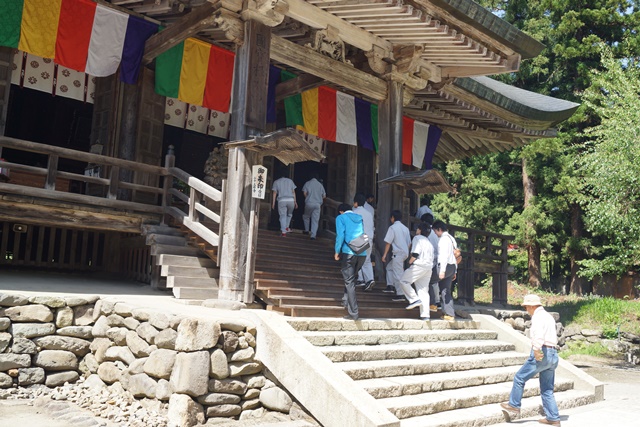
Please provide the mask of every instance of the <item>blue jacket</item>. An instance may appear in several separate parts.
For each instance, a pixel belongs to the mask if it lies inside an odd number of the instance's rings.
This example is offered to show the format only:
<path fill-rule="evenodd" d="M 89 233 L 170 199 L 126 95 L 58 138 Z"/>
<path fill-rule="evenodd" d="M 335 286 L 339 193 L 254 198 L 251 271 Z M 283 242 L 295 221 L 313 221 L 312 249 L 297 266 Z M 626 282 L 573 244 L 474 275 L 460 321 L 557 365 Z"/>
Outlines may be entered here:
<path fill-rule="evenodd" d="M 353 255 L 355 254 L 346 243 L 357 237 L 364 233 L 363 221 L 362 216 L 356 214 L 349 210 L 340 215 L 336 219 L 336 230 L 335 253 L 343 253 Z M 364 251 L 357 256 L 366 256 L 366 251 Z"/>

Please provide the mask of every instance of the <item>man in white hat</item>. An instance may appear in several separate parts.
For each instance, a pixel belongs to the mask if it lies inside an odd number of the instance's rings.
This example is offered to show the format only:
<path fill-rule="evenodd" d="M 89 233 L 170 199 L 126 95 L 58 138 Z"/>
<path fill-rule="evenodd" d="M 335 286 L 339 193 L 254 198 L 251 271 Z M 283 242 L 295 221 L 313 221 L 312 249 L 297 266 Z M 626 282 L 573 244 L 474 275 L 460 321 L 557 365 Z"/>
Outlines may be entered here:
<path fill-rule="evenodd" d="M 546 417 L 539 420 L 540 424 L 560 427 L 561 423 L 558 409 L 554 394 L 555 371 L 559 361 L 557 350 L 557 340 L 555 320 L 543 307 L 539 296 L 533 294 L 525 295 L 523 305 L 531 318 L 530 337 L 532 344 L 532 348 L 530 356 L 514 377 L 513 385 L 508 403 L 500 403 L 501 408 L 509 417 L 519 415 L 525 382 L 539 373 L 540 389 L 543 407 Z"/>

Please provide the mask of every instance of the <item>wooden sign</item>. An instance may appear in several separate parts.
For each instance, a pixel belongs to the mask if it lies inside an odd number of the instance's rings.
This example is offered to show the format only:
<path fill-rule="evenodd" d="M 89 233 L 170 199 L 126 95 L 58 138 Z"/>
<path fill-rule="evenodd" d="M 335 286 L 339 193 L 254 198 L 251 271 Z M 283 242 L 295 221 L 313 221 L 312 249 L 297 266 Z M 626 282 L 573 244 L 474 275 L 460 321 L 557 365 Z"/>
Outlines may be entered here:
<path fill-rule="evenodd" d="M 252 197 L 259 199 L 264 199 L 266 194 L 267 172 L 268 172 L 267 168 L 261 165 L 254 165 L 252 168 Z"/>

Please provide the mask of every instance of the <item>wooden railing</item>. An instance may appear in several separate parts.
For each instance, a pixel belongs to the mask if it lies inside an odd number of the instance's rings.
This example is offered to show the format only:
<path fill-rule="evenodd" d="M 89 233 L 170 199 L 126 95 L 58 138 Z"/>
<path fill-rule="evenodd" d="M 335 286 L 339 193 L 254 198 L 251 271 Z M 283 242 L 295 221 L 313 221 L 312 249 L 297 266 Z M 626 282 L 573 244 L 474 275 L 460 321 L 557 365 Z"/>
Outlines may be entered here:
<path fill-rule="evenodd" d="M 450 225 L 448 225 L 449 233 L 455 238 L 464 258 L 458 268 L 457 276 L 458 298 L 459 303 L 474 305 L 474 292 L 478 274 L 492 274 L 492 302 L 498 304 L 507 304 L 507 281 L 508 275 L 513 273 L 513 269 L 508 263 L 508 243 L 515 237 L 474 229 Z M 412 231 L 419 222 L 418 218 L 412 217 L 410 221 Z"/>
<path fill-rule="evenodd" d="M 9 194 L 61 201 L 81 205 L 86 205 L 155 215 L 159 221 L 167 222 L 169 216 L 190 230 L 211 246 L 218 247 L 221 242 L 218 234 L 221 228 L 222 217 L 214 211 L 224 212 L 222 192 L 212 187 L 175 166 L 175 159 L 172 146 L 166 157 L 165 167 L 156 166 L 27 141 L 4 137 L 0 137 L 0 156 L 3 148 L 32 153 L 47 155 L 47 167 L 41 167 L 5 161 L 0 161 L 0 168 L 9 171 L 9 182 L 0 182 L 0 192 Z M 105 197 L 61 191 L 56 187 L 60 179 L 92 185 L 102 186 L 106 191 L 97 191 Z M 59 166 L 60 158 L 92 165 L 88 170 L 100 170 L 98 176 L 83 174 L 60 170 Z M 11 173 L 20 172 L 41 178 L 42 188 L 11 183 Z M 157 182 L 157 186 L 136 184 L 120 180 L 122 170 L 149 175 L 147 182 Z M 127 200 L 127 192 L 118 190 L 127 190 L 154 195 L 151 202 L 143 203 Z M 173 187 L 177 182 L 180 187 L 187 189 L 188 195 Z"/>

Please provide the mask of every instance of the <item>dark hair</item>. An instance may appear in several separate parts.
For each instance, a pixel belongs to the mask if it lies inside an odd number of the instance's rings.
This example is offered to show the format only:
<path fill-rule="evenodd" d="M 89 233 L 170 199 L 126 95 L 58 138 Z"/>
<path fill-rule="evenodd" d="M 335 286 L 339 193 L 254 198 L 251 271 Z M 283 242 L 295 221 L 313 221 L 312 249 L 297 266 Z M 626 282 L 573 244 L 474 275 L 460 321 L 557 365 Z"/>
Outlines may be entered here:
<path fill-rule="evenodd" d="M 370 193 L 366 195 L 366 199 L 373 198 L 375 199 L 375 195 Z"/>
<path fill-rule="evenodd" d="M 401 221 L 402 219 L 402 212 L 399 210 L 393 210 L 391 213 L 391 217 L 393 217 L 395 221 Z"/>
<path fill-rule="evenodd" d="M 339 205 L 337 210 L 339 215 L 340 212 L 345 212 L 350 210 L 351 208 L 351 206 L 345 203 L 343 203 Z"/>
<path fill-rule="evenodd" d="M 427 236 L 431 230 L 431 225 L 425 222 L 421 222 L 417 227 L 421 232 L 421 235 Z"/>
<path fill-rule="evenodd" d="M 422 218 L 420 218 L 423 223 L 426 223 L 430 225 L 433 224 L 434 220 L 434 218 L 432 214 L 430 213 L 425 213 L 425 214 L 420 217 Z"/>
<path fill-rule="evenodd" d="M 448 229 L 446 225 L 443 221 L 440 220 L 436 220 L 432 225 L 432 229 L 442 230 L 443 231 L 447 231 Z"/>
<path fill-rule="evenodd" d="M 364 205 L 366 201 L 365 195 L 361 193 L 357 193 L 354 198 L 354 203 L 356 203 L 359 207 Z"/>

